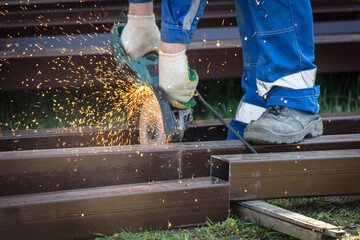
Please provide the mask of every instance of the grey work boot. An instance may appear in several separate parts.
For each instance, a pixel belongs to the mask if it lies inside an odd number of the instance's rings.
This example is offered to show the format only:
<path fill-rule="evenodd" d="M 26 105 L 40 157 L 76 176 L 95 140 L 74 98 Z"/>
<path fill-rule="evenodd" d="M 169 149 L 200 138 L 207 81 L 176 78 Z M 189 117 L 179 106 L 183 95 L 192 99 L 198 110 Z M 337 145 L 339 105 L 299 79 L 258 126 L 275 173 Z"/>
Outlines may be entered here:
<path fill-rule="evenodd" d="M 306 137 L 313 137 L 322 135 L 323 131 L 323 126 L 321 117 L 319 115 L 287 107 L 275 105 L 270 105 L 259 119 L 251 122 L 244 130 L 244 139 L 253 143 L 266 144 L 271 144 L 294 143 L 302 141 Z"/>

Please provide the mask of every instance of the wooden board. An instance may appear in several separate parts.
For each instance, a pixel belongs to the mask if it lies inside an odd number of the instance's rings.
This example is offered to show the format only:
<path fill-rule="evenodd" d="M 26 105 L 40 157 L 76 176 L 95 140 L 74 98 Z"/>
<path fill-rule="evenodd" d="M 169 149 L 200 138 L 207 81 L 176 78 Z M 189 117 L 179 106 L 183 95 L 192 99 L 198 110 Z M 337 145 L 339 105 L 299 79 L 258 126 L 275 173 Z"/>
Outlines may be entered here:
<path fill-rule="evenodd" d="M 305 216 L 261 201 L 246 201 L 233 204 L 231 209 L 241 217 L 247 220 L 275 230 L 297 238 L 306 240 L 315 239 L 336 239 L 347 234 L 339 226 L 335 226 L 328 223 L 311 218 Z"/>

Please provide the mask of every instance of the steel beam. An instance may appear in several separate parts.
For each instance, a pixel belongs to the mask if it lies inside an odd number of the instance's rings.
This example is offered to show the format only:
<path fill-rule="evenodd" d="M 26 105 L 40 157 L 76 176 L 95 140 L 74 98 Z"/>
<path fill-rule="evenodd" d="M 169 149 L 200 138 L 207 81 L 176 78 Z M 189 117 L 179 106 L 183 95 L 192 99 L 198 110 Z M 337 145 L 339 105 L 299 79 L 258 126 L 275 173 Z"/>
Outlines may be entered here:
<path fill-rule="evenodd" d="M 254 154 L 213 156 L 211 164 L 211 175 L 230 182 L 230 201 L 278 198 L 341 195 L 360 194 L 360 149 L 347 150 L 321 151 Z"/>
<path fill-rule="evenodd" d="M 5 152 L 0 153 L 0 196 L 72 189 L 104 186 L 111 185 L 149 182 L 166 180 L 179 179 L 180 171 L 179 148 L 165 145 L 160 147 L 137 145 L 139 146 L 100 147 L 84 148 L 62 149 L 54 149 L 34 151 L 27 151 Z"/>
<path fill-rule="evenodd" d="M 126 8 L 126 1 L 88 1 L 84 2 L 72 1 L 64 1 L 60 3 L 53 1 L 40 1 L 41 3 L 32 2 L 25 5 L 20 2 L 13 2 L 0 5 L 0 9 L 4 14 L 0 16 L 0 59 L 2 66 L 2 77 L 0 81 L 0 90 L 12 90 L 44 88 L 60 88 L 66 86 L 101 85 L 99 81 L 94 80 L 100 74 L 93 68 L 112 58 L 109 49 L 109 32 L 114 22 L 119 22 L 119 13 Z M 192 68 L 197 69 L 200 79 L 240 78 L 243 72 L 241 46 L 235 18 L 235 7 L 233 1 L 215 1 L 209 3 L 194 35 L 193 43 L 189 45 L 188 50 L 189 63 Z M 360 46 L 359 17 L 360 8 L 358 2 L 349 0 L 340 2 L 316 1 L 312 2 L 314 8 L 315 54 L 319 73 L 354 71 L 358 71 L 360 65 L 357 53 Z M 160 4 L 155 4 L 154 10 L 160 23 Z M 85 71 L 77 69 L 81 65 Z M 110 67 L 111 71 L 116 72 L 114 68 Z M 15 70 L 22 68 L 21 72 Z M 90 79 L 84 76 L 92 76 Z"/>
<path fill-rule="evenodd" d="M 138 144 L 138 131 L 134 128 L 126 128 L 122 125 L 117 127 L 91 127 L 55 129 L 22 130 L 16 131 L 0 132 L 0 151 L 27 150 L 40 149 L 63 148 L 90 147 L 108 145 L 113 146 L 117 145 Z M 322 114 L 325 135 L 346 134 L 355 134 L 360 133 L 360 112 L 352 113 L 340 113 Z M 206 121 L 200 120 L 195 122 L 186 130 L 183 142 L 226 140 L 227 130 L 219 120 L 208 120 Z"/>
<path fill-rule="evenodd" d="M 191 225 L 204 224 L 208 217 L 213 222 L 223 221 L 227 218 L 229 209 L 229 183 L 208 177 L 204 178 L 158 182 L 150 184 L 144 184 L 124 185 L 76 190 L 20 195 L 8 197 L 0 197 L 0 230 L 1 238 L 10 240 L 25 239 L 33 240 L 48 239 L 81 239 L 95 237 L 92 233 L 99 233 L 110 235 L 125 230 L 141 231 L 143 230 L 176 228 Z"/>
<path fill-rule="evenodd" d="M 61 149 L 51 149 L 47 150 L 0 152 L 0 196 L 9 195 L 31 193 L 103 186 L 110 185 L 148 182 L 166 180 L 192 178 L 209 176 L 211 155 L 236 154 L 245 154 L 250 152 L 240 141 L 210 141 L 206 142 L 193 142 L 151 146 L 136 145 L 128 146 L 98 147 Z M 298 144 L 278 145 L 259 145 L 253 147 L 260 153 L 269 152 L 285 152 L 292 151 L 296 152 L 322 150 L 349 149 L 360 149 L 360 134 L 352 134 L 350 135 L 331 135 L 308 139 Z"/>

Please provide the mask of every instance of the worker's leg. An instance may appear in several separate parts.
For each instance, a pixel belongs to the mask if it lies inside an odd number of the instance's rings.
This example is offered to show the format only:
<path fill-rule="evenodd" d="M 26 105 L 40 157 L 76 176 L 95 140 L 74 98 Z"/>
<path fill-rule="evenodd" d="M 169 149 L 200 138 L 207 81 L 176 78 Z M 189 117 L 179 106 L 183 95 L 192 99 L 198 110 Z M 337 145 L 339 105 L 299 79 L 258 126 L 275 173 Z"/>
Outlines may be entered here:
<path fill-rule="evenodd" d="M 313 64 L 314 56 L 313 21 L 310 0 L 280 0 L 266 1 L 250 0 L 250 10 L 256 33 L 256 39 L 260 48 L 260 52 L 257 69 L 257 85 L 259 96 L 266 97 L 267 105 L 281 105 L 289 107 L 312 112 L 317 114 L 319 107 L 317 100 L 319 95 L 319 87 L 315 85 L 316 66 Z"/>
<path fill-rule="evenodd" d="M 259 48 L 255 36 L 256 33 L 253 26 L 248 5 L 248 0 L 236 0 L 236 16 L 242 43 L 242 47 L 244 67 L 244 73 L 242 77 L 242 87 L 244 94 L 238 106 L 235 119 L 230 122 L 230 125 L 242 136 L 245 128 L 250 121 L 258 119 L 265 110 L 265 100 L 257 94 L 256 77 L 256 72 L 259 53 Z M 227 140 L 237 140 L 238 138 L 229 130 Z"/>
<path fill-rule="evenodd" d="M 251 0 L 249 6 L 256 34 L 256 39 L 260 49 L 256 75 L 256 81 L 258 94 L 266 99 L 267 111 L 257 120 L 247 126 L 244 134 L 245 138 L 254 142 L 287 143 L 301 141 L 304 136 L 309 135 L 316 136 L 322 134 L 322 125 L 320 117 L 316 114 L 319 110 L 318 99 L 320 87 L 315 85 L 316 66 L 313 64 L 314 56 L 313 21 L 310 0 L 278 0 L 266 1 Z"/>
<path fill-rule="evenodd" d="M 206 2 L 205 0 L 190 0 L 178 1 L 162 0 L 162 7 L 161 40 L 161 50 L 159 56 L 159 84 L 167 93 L 170 103 L 175 106 L 181 108 L 185 108 L 192 105 L 185 104 L 192 98 L 198 82 L 198 78 L 196 72 L 189 69 L 186 53 L 186 45 L 191 42 L 193 34 L 205 8 Z"/>

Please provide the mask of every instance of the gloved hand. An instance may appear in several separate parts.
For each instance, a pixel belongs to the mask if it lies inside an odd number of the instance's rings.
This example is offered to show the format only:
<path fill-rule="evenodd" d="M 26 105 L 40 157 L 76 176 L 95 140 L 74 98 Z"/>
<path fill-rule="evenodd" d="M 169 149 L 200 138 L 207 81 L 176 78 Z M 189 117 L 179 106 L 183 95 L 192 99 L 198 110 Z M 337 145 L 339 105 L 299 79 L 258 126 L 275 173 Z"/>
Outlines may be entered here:
<path fill-rule="evenodd" d="M 160 46 L 160 33 L 159 29 L 156 24 L 155 19 L 155 15 L 154 14 L 150 15 L 128 15 L 128 21 L 122 32 L 121 37 L 121 42 L 123 47 L 127 53 L 129 55 L 136 60 L 142 57 L 147 53 L 153 51 L 159 52 Z"/>
<path fill-rule="evenodd" d="M 159 85 L 166 91 L 169 101 L 173 106 L 182 109 L 184 109 L 195 106 L 195 101 L 190 101 L 193 96 L 198 83 L 198 76 L 195 70 L 191 70 L 188 65 L 188 61 L 185 48 L 183 51 L 177 53 L 171 54 L 165 53 L 160 50 L 159 57 Z"/>

